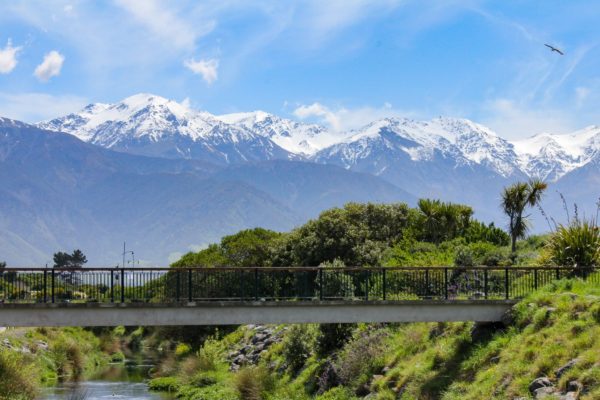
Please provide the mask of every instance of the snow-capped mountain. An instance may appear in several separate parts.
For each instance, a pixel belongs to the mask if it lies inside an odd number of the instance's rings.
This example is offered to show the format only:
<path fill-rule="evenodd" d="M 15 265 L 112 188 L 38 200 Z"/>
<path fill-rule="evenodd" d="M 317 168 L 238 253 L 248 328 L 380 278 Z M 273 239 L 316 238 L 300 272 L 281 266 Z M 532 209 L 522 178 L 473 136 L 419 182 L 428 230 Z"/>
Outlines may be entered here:
<path fill-rule="evenodd" d="M 570 134 L 556 135 L 544 133 L 523 140 L 512 142 L 519 157 L 520 167 L 530 176 L 536 176 L 549 181 L 555 181 L 570 172 L 600 158 L 600 126 L 591 126 Z"/>
<path fill-rule="evenodd" d="M 261 111 L 255 111 L 253 112 L 228 114 L 217 116 L 218 119 L 226 123 L 245 128 L 253 132 L 270 139 L 278 145 L 288 151 L 295 154 L 309 156 L 324 148 L 334 144 L 338 142 L 347 135 L 341 134 L 335 134 L 320 125 L 303 123 L 283 118 Z"/>
<path fill-rule="evenodd" d="M 488 128 L 465 119 L 440 118 L 429 121 L 415 121 L 410 119 L 388 118 L 374 122 L 359 130 L 343 141 L 317 153 L 314 159 L 319 162 L 327 162 L 332 159 L 350 170 L 356 164 L 368 162 L 368 158 L 381 158 L 384 152 L 393 159 L 407 157 L 414 162 L 435 162 L 436 156 L 454 160 L 455 166 L 480 166 L 493 171 L 504 177 L 509 177 L 519 172 L 516 154 L 512 144 L 498 136 Z M 384 172 L 388 167 L 379 160 L 379 172 Z"/>
<path fill-rule="evenodd" d="M 291 154 L 266 137 L 239 126 L 224 123 L 209 113 L 193 110 L 180 103 L 150 94 L 137 94 L 115 104 L 90 104 L 79 112 L 38 124 L 39 128 L 69 133 L 84 141 L 114 150 L 143 155 L 173 158 L 192 158 L 223 164 L 250 161 L 293 158 Z"/>
<path fill-rule="evenodd" d="M 183 104 L 150 94 L 137 94 L 114 104 L 91 104 L 79 112 L 38 124 L 45 129 L 70 133 L 87 142 L 122 152 L 172 158 L 191 158 L 223 164 L 279 159 L 301 159 L 322 163 L 332 163 L 346 168 L 383 176 L 400 173 L 399 168 L 418 168 L 423 176 L 439 169 L 447 173 L 448 169 L 467 168 L 497 175 L 505 179 L 537 177 L 553 182 L 570 172 L 587 164 L 600 153 L 600 127 L 593 126 L 569 135 L 540 134 L 527 139 L 512 142 L 502 138 L 485 126 L 463 119 L 441 117 L 426 121 L 397 118 L 388 118 L 375 121 L 357 130 L 346 132 L 333 132 L 322 126 L 295 121 L 261 111 L 218 115 L 192 109 Z"/>

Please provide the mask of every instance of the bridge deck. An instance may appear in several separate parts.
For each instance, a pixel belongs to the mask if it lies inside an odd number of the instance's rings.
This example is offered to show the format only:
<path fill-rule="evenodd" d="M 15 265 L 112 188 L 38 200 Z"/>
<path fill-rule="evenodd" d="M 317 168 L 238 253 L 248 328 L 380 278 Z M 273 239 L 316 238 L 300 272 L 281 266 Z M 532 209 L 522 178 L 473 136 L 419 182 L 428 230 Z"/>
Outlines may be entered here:
<path fill-rule="evenodd" d="M 514 300 L 477 300 L 455 301 L 418 300 L 414 301 L 320 301 L 242 302 L 236 301 L 177 303 L 122 303 L 20 304 L 0 304 L 0 324 L 4 326 L 116 326 L 121 325 L 142 326 L 197 325 L 221 325 L 287 323 L 348 323 L 363 322 L 374 323 L 387 322 L 498 321 L 515 302 Z"/>
<path fill-rule="evenodd" d="M 194 268 L 172 269 L 165 268 L 121 269 L 114 268 L 56 269 L 22 269 L 6 268 L 0 271 L 0 326 L 59 326 L 72 325 L 95 326 L 128 325 L 212 325 L 250 323 L 350 322 L 479 321 L 497 321 L 514 302 L 553 280 L 568 277 L 581 277 L 600 284 L 600 269 L 580 268 L 471 267 L 353 268 Z"/>

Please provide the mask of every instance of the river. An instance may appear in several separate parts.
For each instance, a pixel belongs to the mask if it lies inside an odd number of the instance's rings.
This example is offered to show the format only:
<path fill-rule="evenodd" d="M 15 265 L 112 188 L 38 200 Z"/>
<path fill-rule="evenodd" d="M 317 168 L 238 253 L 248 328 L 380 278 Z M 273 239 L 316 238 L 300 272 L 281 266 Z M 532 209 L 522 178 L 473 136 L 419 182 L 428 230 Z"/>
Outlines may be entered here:
<path fill-rule="evenodd" d="M 110 364 L 101 371 L 88 379 L 77 382 L 64 383 L 44 390 L 40 400 L 97 400 L 101 399 L 138 400 L 165 400 L 173 398 L 165 394 L 149 391 L 145 382 L 148 378 L 148 373 L 153 364 L 152 360 L 139 359 L 117 364 Z"/>

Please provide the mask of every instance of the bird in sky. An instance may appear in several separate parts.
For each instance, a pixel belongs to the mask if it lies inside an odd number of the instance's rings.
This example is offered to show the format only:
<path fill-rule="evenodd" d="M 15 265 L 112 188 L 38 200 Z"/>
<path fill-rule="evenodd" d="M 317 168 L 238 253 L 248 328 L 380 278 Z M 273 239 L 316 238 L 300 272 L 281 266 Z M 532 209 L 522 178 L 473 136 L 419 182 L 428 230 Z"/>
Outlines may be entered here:
<path fill-rule="evenodd" d="M 551 45 L 547 44 L 544 45 L 549 48 L 550 48 L 552 52 L 556 52 L 560 54 L 560 55 L 564 55 L 564 53 L 559 49 Z"/>

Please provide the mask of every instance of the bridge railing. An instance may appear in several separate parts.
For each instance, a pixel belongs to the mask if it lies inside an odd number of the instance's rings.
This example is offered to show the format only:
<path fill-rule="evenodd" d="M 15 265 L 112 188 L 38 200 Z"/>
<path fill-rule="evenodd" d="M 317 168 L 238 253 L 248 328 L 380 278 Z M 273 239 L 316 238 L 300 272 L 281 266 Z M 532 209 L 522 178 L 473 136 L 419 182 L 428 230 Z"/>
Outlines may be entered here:
<path fill-rule="evenodd" d="M 578 276 L 600 284 L 600 268 L 531 267 L 370 267 L 342 268 L 288 267 L 282 268 L 92 268 L 72 269 L 6 268 L 0 270 L 0 303 L 55 303 L 70 302 L 93 303 L 131 303 L 136 302 L 179 303 L 199 301 L 263 301 L 320 300 L 411 300 L 518 299 L 556 279 Z"/>

